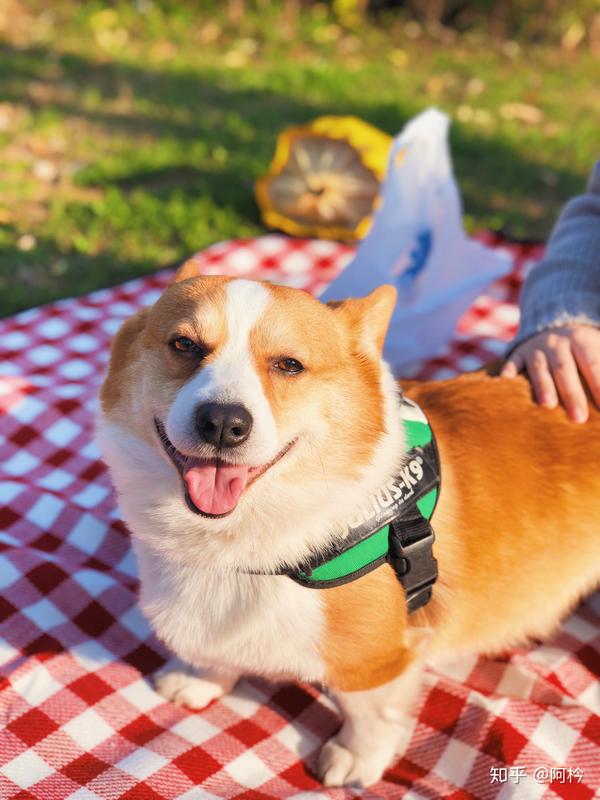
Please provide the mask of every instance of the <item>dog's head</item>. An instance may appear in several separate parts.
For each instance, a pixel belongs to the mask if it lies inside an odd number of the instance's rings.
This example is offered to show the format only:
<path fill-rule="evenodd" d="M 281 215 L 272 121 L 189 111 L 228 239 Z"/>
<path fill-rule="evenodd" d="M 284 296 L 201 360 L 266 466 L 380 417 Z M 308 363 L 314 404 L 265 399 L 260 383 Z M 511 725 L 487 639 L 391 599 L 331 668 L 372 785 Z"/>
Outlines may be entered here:
<path fill-rule="evenodd" d="M 395 301 L 395 289 L 382 286 L 365 298 L 324 305 L 301 290 L 264 283 L 216 276 L 197 277 L 193 263 L 185 264 L 155 305 L 127 320 L 114 340 L 108 374 L 101 391 L 100 440 L 120 493 L 141 492 L 155 505 L 165 492 L 191 524 L 201 521 L 203 528 L 241 523 L 254 513 L 287 513 L 303 492 L 305 504 L 336 502 L 336 487 L 360 483 L 376 461 L 389 425 L 390 376 L 381 360 L 381 349 Z"/>

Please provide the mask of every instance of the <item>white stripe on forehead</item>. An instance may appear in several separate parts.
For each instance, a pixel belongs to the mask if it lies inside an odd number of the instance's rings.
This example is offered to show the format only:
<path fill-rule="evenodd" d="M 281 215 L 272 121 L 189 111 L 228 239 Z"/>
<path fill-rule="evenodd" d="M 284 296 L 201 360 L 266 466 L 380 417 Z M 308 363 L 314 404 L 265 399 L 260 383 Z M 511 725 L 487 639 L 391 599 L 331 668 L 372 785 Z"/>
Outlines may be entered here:
<path fill-rule="evenodd" d="M 241 279 L 235 279 L 227 284 L 226 289 L 227 297 L 226 302 L 227 324 L 227 341 L 225 348 L 231 356 L 240 351 L 247 351 L 250 332 L 264 312 L 268 304 L 270 297 L 268 290 L 259 283 Z"/>

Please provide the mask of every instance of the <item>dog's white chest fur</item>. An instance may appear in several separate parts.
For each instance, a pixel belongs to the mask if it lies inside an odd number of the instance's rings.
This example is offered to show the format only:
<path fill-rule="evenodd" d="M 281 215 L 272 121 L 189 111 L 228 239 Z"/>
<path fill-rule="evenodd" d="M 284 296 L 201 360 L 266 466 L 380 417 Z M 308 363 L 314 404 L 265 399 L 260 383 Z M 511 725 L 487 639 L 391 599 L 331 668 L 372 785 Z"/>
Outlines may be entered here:
<path fill-rule="evenodd" d="M 136 548 L 140 568 L 142 608 L 150 619 L 158 636 L 185 661 L 200 668 L 207 667 L 278 677 L 294 677 L 310 681 L 322 681 L 325 677 L 324 663 L 316 648 L 325 621 L 318 592 L 301 587 L 286 577 L 242 575 L 213 572 L 193 563 L 184 567 L 179 563 L 175 569 L 161 557 L 155 556 L 145 543 L 137 541 Z"/>

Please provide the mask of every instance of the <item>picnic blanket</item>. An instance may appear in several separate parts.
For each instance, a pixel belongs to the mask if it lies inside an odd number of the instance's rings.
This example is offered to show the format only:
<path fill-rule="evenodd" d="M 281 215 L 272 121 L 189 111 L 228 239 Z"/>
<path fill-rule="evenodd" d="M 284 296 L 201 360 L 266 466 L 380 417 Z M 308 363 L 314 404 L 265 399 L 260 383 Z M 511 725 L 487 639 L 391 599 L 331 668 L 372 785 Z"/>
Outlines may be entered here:
<path fill-rule="evenodd" d="M 426 675 L 426 689 L 415 706 L 411 742 L 404 756 L 391 766 L 379 784 L 362 792 L 344 789 L 323 790 L 314 773 L 318 748 L 340 726 L 332 703 L 313 686 L 278 685 L 257 679 L 243 680 L 232 693 L 199 712 L 173 706 L 152 690 L 151 676 L 170 656 L 153 636 L 137 605 L 137 572 L 127 529 L 120 517 L 106 469 L 93 442 L 93 420 L 111 338 L 125 317 L 155 300 L 172 275 L 162 272 L 112 288 L 26 311 L 0 323 L 0 798 L 47 800 L 159 800 L 221 798 L 256 800 L 331 798 L 453 798 L 593 798 L 600 784 L 600 596 L 588 598 L 549 641 L 513 650 L 495 659 L 471 658 Z M 318 292 L 349 260 L 353 248 L 335 243 L 271 236 L 214 245 L 196 257 L 204 272 L 266 278 Z M 514 271 L 475 303 L 461 320 L 456 338 L 440 356 L 412 370 L 420 378 L 446 377 L 496 358 L 517 327 L 517 293 L 528 264 L 541 254 L 539 248 L 505 245 L 514 259 Z M 503 245 L 488 235 L 488 244 Z"/>

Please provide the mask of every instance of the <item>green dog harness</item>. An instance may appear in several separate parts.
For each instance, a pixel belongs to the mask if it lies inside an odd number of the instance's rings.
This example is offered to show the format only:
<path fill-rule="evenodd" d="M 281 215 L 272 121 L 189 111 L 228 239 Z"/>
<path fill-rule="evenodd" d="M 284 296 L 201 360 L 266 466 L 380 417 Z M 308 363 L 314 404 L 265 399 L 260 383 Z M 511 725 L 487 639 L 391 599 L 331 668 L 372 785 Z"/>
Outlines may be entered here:
<path fill-rule="evenodd" d="M 441 476 L 439 455 L 431 427 L 419 406 L 402 396 L 402 417 L 407 440 L 407 452 L 402 469 L 363 504 L 355 518 L 350 522 L 348 534 L 343 540 L 296 569 L 283 569 L 276 574 L 286 575 L 303 586 L 318 589 L 333 588 L 357 579 L 388 562 L 393 568 L 406 593 L 409 612 L 413 612 L 427 603 L 431 597 L 433 585 L 437 577 L 437 563 L 432 550 L 435 537 L 430 521 L 439 495 Z"/>

